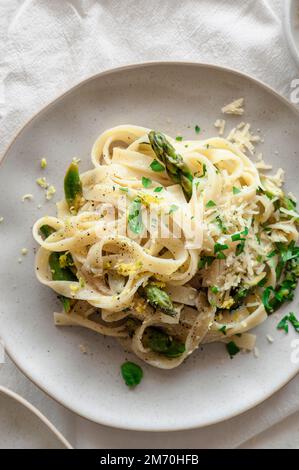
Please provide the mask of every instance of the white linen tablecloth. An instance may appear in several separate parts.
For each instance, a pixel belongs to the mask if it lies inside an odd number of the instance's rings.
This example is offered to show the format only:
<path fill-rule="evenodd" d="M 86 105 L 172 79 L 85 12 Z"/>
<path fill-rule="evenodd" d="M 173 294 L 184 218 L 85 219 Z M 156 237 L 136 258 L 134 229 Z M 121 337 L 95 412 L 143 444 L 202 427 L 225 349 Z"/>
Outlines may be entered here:
<path fill-rule="evenodd" d="M 183 60 L 208 62 L 230 66 L 251 74 L 269 84 L 289 98 L 291 80 L 298 77 L 299 73 L 289 52 L 283 35 L 282 22 L 284 0 L 180 0 L 0 0 L 0 158 L 9 142 L 20 127 L 39 109 L 70 87 L 90 75 L 117 65 L 154 60 Z M 142 433 L 118 430 L 94 424 L 76 416 L 56 403 L 37 388 L 6 357 L 6 362 L 0 366 L 0 383 L 20 393 L 44 412 L 76 447 L 121 448 L 147 447 L 152 448 L 182 448 L 289 447 L 299 448 L 299 376 L 285 387 L 264 403 L 240 416 L 220 424 L 197 430 L 171 433 Z"/>

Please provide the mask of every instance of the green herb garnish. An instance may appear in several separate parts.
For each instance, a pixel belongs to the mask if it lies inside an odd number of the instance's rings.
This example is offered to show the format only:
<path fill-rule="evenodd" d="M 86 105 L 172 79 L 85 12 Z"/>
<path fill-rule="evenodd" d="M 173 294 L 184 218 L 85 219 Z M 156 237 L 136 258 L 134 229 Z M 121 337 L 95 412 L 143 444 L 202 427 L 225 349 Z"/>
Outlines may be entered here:
<path fill-rule="evenodd" d="M 125 382 L 128 387 L 132 388 L 138 385 L 141 381 L 143 377 L 143 372 L 142 368 L 138 365 L 132 362 L 127 361 L 121 365 L 121 374 Z"/>
<path fill-rule="evenodd" d="M 198 135 L 200 133 L 201 129 L 198 125 L 195 125 L 195 131 Z"/>
<path fill-rule="evenodd" d="M 147 177 L 142 176 L 142 184 L 144 188 L 147 188 L 151 186 L 152 182 L 153 181 L 149 178 L 145 178 Z"/>
<path fill-rule="evenodd" d="M 230 342 L 226 344 L 226 348 L 231 358 L 234 356 L 239 352 L 240 352 L 240 348 L 238 347 L 234 341 L 230 341 Z"/>
<path fill-rule="evenodd" d="M 235 195 L 240 193 L 242 191 L 238 188 L 236 187 L 232 187 L 234 188 L 231 190 L 233 190 L 233 194 Z"/>
<path fill-rule="evenodd" d="M 229 248 L 228 245 L 224 244 L 216 243 L 214 246 L 214 254 L 216 254 L 220 252 Z"/>
<path fill-rule="evenodd" d="M 206 205 L 207 208 L 210 208 L 216 206 L 216 203 L 212 200 L 210 200 Z"/>
<path fill-rule="evenodd" d="M 217 330 L 221 332 L 225 335 L 226 335 L 226 325 L 223 325 L 222 327 Z"/>
<path fill-rule="evenodd" d="M 288 322 L 289 320 L 289 315 L 287 315 L 283 317 L 280 321 L 277 326 L 277 329 L 281 329 L 285 331 L 287 334 L 289 330 Z"/>
<path fill-rule="evenodd" d="M 227 232 L 227 230 L 220 216 L 218 216 L 220 215 L 216 216 L 215 221 L 217 224 L 222 233 L 226 234 Z"/>
<path fill-rule="evenodd" d="M 198 268 L 201 269 L 205 268 L 206 266 L 210 266 L 214 260 L 215 258 L 212 256 L 204 256 L 202 257 L 201 257 L 198 263 Z"/>
<path fill-rule="evenodd" d="M 138 197 L 134 199 L 129 207 L 128 220 L 128 225 L 131 231 L 136 234 L 140 234 L 143 230 L 142 216 L 141 211 L 141 201 Z"/>
<path fill-rule="evenodd" d="M 156 187 L 154 190 L 154 192 L 161 192 L 163 189 L 163 187 L 159 186 L 161 187 Z"/>
<path fill-rule="evenodd" d="M 150 167 L 153 171 L 157 172 L 161 172 L 165 170 L 165 167 L 155 159 L 154 159 L 150 165 Z"/>
<path fill-rule="evenodd" d="M 245 241 L 243 240 L 237 245 L 236 249 L 236 253 L 235 251 L 236 256 L 238 256 L 244 251 L 245 245 Z"/>
<path fill-rule="evenodd" d="M 296 317 L 293 312 L 290 312 L 289 314 L 283 317 L 280 321 L 277 326 L 277 329 L 283 329 L 287 334 L 289 330 L 288 326 L 288 322 L 291 323 L 295 330 L 295 331 L 299 333 L 299 321 Z"/>

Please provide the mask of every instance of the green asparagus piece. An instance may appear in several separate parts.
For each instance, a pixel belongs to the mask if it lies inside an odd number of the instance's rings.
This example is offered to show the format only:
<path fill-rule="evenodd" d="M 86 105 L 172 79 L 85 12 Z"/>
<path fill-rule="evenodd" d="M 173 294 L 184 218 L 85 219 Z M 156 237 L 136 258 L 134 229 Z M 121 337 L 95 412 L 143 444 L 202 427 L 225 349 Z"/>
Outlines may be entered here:
<path fill-rule="evenodd" d="M 174 147 L 167 140 L 163 134 L 155 131 L 150 131 L 148 135 L 152 148 L 157 158 L 161 162 L 165 165 L 168 176 L 176 183 L 181 185 L 183 189 L 186 198 L 188 202 L 192 195 L 192 184 L 193 176 L 189 168 L 185 163 L 181 155 L 177 153 Z"/>
<path fill-rule="evenodd" d="M 58 296 L 59 300 L 61 301 L 65 312 L 68 313 L 70 311 L 71 307 L 71 299 L 61 295 L 62 296 Z"/>
<path fill-rule="evenodd" d="M 68 267 L 62 268 L 59 261 L 61 254 L 62 253 L 52 252 L 50 256 L 49 257 L 49 264 L 52 274 L 52 279 L 55 281 L 76 281 L 78 280 L 74 273 Z"/>
<path fill-rule="evenodd" d="M 145 294 L 148 301 L 155 309 L 160 308 L 165 314 L 173 316 L 176 315 L 173 304 L 169 296 L 165 291 L 153 284 L 149 282 L 144 288 Z"/>
<path fill-rule="evenodd" d="M 155 327 L 148 327 L 144 336 L 144 346 L 150 348 L 152 351 L 157 352 L 171 358 L 178 357 L 185 351 L 185 345 L 181 342 L 174 339 L 162 330 Z"/>
<path fill-rule="evenodd" d="M 74 266 L 74 262 L 71 253 L 67 251 L 68 252 L 61 253 L 59 257 L 59 263 L 61 268 L 70 268 Z"/>
<path fill-rule="evenodd" d="M 64 186 L 65 198 L 67 203 L 69 207 L 72 212 L 77 213 L 82 199 L 82 186 L 79 173 L 78 164 L 74 162 L 72 162 L 67 171 L 64 180 Z"/>
<path fill-rule="evenodd" d="M 62 253 L 52 252 L 49 258 L 49 264 L 52 274 L 52 279 L 56 281 L 77 281 L 77 278 L 70 268 L 66 267 L 67 268 L 62 268 L 60 264 L 60 258 Z M 61 295 L 58 297 L 62 303 L 65 312 L 69 312 L 71 305 L 71 299 Z"/>
<path fill-rule="evenodd" d="M 39 228 L 41 229 L 39 229 L 44 238 L 44 239 L 48 238 L 51 234 L 55 232 L 55 228 L 54 230 L 51 226 L 47 225 L 44 225 Z"/>

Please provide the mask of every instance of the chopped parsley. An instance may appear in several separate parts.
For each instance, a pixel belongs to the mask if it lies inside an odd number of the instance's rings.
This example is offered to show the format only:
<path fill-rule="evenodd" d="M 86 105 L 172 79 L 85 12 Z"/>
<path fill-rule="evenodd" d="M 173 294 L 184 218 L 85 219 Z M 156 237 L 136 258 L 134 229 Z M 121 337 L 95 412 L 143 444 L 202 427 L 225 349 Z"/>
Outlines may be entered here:
<path fill-rule="evenodd" d="M 298 282 L 299 274 L 299 247 L 296 247 L 294 241 L 287 245 L 280 243 L 275 243 L 279 254 L 279 261 L 276 268 L 277 278 L 279 280 L 283 273 L 284 275 L 283 281 L 274 288 L 272 286 L 268 286 L 264 291 L 262 296 L 262 300 L 266 310 L 268 313 L 272 313 L 276 310 L 286 301 L 293 300 L 295 290 Z"/>
<path fill-rule="evenodd" d="M 232 190 L 234 195 L 239 194 L 241 191 L 239 188 L 235 187 L 234 186 Z"/>
<path fill-rule="evenodd" d="M 120 187 L 119 189 L 124 192 L 128 192 L 128 188 L 126 187 Z"/>
<path fill-rule="evenodd" d="M 177 141 L 181 142 L 183 139 L 183 137 L 181 136 L 176 136 L 176 141 Z"/>
<path fill-rule="evenodd" d="M 277 326 L 277 330 L 278 329 L 284 330 L 287 334 L 289 330 L 289 326 L 288 323 L 291 323 L 295 330 L 295 331 L 299 333 L 299 321 L 296 317 L 293 312 L 290 312 L 289 314 L 283 317 L 280 321 Z"/>
<path fill-rule="evenodd" d="M 241 236 L 244 235 L 244 236 L 248 235 L 249 231 L 247 227 L 245 227 L 244 231 L 231 235 L 232 242 L 233 241 L 245 241 L 245 239 Z"/>
<path fill-rule="evenodd" d="M 219 291 L 218 287 L 216 286 L 212 286 L 211 289 L 212 293 L 217 294 Z"/>
<path fill-rule="evenodd" d="M 163 188 L 161 185 L 160 187 L 156 187 L 154 190 L 154 192 L 160 192 L 164 189 Z"/>
<path fill-rule="evenodd" d="M 157 172 L 161 172 L 165 170 L 165 167 L 155 159 L 154 159 L 150 165 L 150 167 L 153 171 Z"/>
<path fill-rule="evenodd" d="M 289 318 L 289 316 L 287 315 L 283 317 L 280 321 L 277 326 L 277 329 L 281 329 L 285 331 L 287 334 L 289 330 L 288 322 Z"/>
<path fill-rule="evenodd" d="M 217 330 L 221 332 L 225 335 L 226 335 L 226 325 L 223 325 L 222 327 Z"/>
<path fill-rule="evenodd" d="M 142 184 L 144 188 L 147 188 L 151 186 L 152 182 L 153 181 L 149 178 L 145 178 L 147 177 L 142 176 Z"/>
<path fill-rule="evenodd" d="M 239 351 L 240 353 L 240 348 L 238 347 L 234 341 L 230 341 L 230 342 L 226 344 L 226 348 L 231 358 L 233 358 Z"/>
<path fill-rule="evenodd" d="M 222 233 L 226 234 L 227 232 L 227 230 L 220 216 L 218 216 L 220 215 L 216 216 L 215 221 L 217 224 Z"/>
<path fill-rule="evenodd" d="M 198 263 L 198 268 L 201 269 L 205 268 L 206 266 L 210 266 L 214 260 L 215 258 L 212 256 L 204 256 L 202 257 L 201 257 Z"/>
<path fill-rule="evenodd" d="M 292 200 L 292 199 L 285 196 L 281 199 L 282 206 L 288 210 L 291 210 L 295 211 L 296 209 L 296 202 Z"/>
<path fill-rule="evenodd" d="M 220 252 L 229 248 L 228 245 L 224 244 L 216 243 L 214 246 L 214 254 L 216 254 Z"/>
<path fill-rule="evenodd" d="M 140 234 L 142 232 L 143 228 L 141 209 L 141 201 L 137 196 L 132 202 L 129 208 L 128 219 L 128 225 L 131 231 L 136 234 Z"/>
<path fill-rule="evenodd" d="M 140 383 L 143 377 L 143 372 L 142 368 L 138 365 L 132 362 L 127 361 L 121 365 L 121 374 L 127 386 L 131 388 L 134 387 Z"/>
<path fill-rule="evenodd" d="M 236 241 L 243 240 L 242 236 L 241 238 L 241 233 L 237 233 L 231 236 L 232 241 Z"/>
<path fill-rule="evenodd" d="M 209 200 L 207 204 L 206 205 L 207 208 L 210 208 L 216 206 L 216 204 L 213 200 Z"/>
<path fill-rule="evenodd" d="M 195 131 L 198 135 L 200 133 L 201 129 L 198 125 L 195 125 Z"/>
<path fill-rule="evenodd" d="M 296 331 L 297 332 L 299 333 L 299 322 L 297 318 L 296 317 L 292 311 L 289 315 L 289 320 L 292 325 Z"/>
<path fill-rule="evenodd" d="M 236 256 L 238 256 L 244 251 L 245 245 L 245 240 L 243 240 L 237 245 L 236 249 L 236 253 L 235 251 Z"/>

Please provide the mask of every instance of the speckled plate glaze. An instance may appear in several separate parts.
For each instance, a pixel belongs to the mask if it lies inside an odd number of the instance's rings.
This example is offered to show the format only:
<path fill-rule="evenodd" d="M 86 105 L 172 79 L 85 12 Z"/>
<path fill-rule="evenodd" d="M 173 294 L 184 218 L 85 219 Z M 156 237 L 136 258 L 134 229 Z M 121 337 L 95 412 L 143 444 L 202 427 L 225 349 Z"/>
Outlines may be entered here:
<path fill-rule="evenodd" d="M 71 449 L 72 447 L 69 443 L 45 416 L 36 408 L 21 396 L 10 390 L 4 387 L 0 386 L 0 449 Z"/>
<path fill-rule="evenodd" d="M 57 201 L 62 195 L 62 183 L 65 170 L 74 156 L 82 158 L 81 171 L 90 168 L 90 150 L 95 139 L 103 130 L 116 125 L 128 123 L 158 129 L 173 135 L 180 134 L 187 138 L 195 138 L 194 125 L 200 125 L 202 138 L 215 135 L 214 120 L 221 117 L 220 108 L 237 97 L 245 96 L 246 114 L 241 118 L 251 123 L 255 130 L 259 128 L 265 140 L 258 151 L 262 151 L 266 160 L 276 167 L 283 166 L 287 172 L 287 189 L 298 195 L 298 142 L 299 114 L 288 102 L 262 83 L 234 71 L 210 65 L 186 63 L 149 63 L 119 68 L 99 74 L 81 83 L 45 108 L 23 128 L 9 148 L 0 168 L 0 215 L 5 218 L 0 227 L 1 259 L 0 333 L 10 356 L 27 376 L 52 397 L 78 414 L 96 422 L 125 429 L 156 431 L 178 430 L 204 426 L 224 420 L 243 412 L 263 401 L 290 380 L 299 371 L 299 364 L 291 361 L 292 340 L 298 336 L 291 327 L 288 335 L 276 330 L 278 319 L 273 316 L 257 329 L 259 358 L 255 358 L 252 354 L 240 354 L 231 360 L 220 343 L 201 348 L 177 369 L 169 371 L 158 370 L 143 364 L 144 380 L 135 390 L 129 390 L 123 382 L 119 370 L 125 358 L 141 362 L 122 350 L 116 341 L 79 328 L 56 328 L 53 324 L 52 311 L 60 307 L 55 294 L 37 282 L 33 269 L 35 244 L 31 235 L 31 228 L 35 220 L 43 214 L 55 214 L 54 204 L 45 201 L 43 191 L 34 183 L 37 177 L 43 175 L 57 187 Z M 298 295 L 295 301 L 281 309 L 280 316 L 298 306 Z M 39 168 L 40 157 L 47 157 L 48 167 L 44 172 Z M 20 249 L 26 246 L 30 251 L 19 265 Z M 227 118 L 228 128 L 241 121 L 237 116 Z M 20 202 L 24 193 L 33 193 L 34 201 Z M 266 334 L 272 334 L 274 344 L 267 343 Z M 86 345 L 87 354 L 82 354 L 79 344 Z"/>

